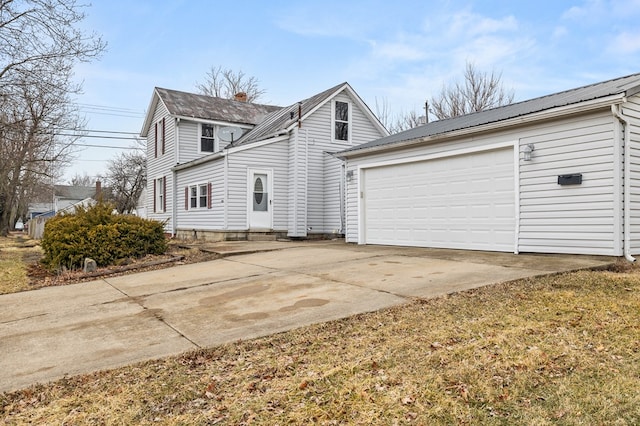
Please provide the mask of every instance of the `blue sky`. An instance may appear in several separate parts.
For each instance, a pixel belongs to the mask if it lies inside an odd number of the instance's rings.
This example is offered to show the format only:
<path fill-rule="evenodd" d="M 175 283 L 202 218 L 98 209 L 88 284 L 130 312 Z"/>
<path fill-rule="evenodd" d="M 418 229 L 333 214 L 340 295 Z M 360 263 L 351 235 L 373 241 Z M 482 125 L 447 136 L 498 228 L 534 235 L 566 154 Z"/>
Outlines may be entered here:
<path fill-rule="evenodd" d="M 524 100 L 640 71 L 640 0 L 510 1 L 332 1 L 221 1 L 95 0 L 83 25 L 88 30 L 101 34 L 109 47 L 99 61 L 77 65 L 76 76 L 84 88 L 77 101 L 88 122 L 87 128 L 100 131 L 139 132 L 154 86 L 195 92 L 195 83 L 203 81 L 212 65 L 239 70 L 258 79 L 266 93 L 259 101 L 280 105 L 291 104 L 346 80 L 375 111 L 375 101 L 386 101 L 394 113 L 421 109 L 426 99 L 438 93 L 442 85 L 461 78 L 466 60 L 473 62 L 479 70 L 501 72 L 504 86 L 515 91 L 515 100 Z M 116 149 L 85 147 L 77 152 L 77 159 L 64 175 L 65 182 L 76 174 L 96 176 L 105 172 L 107 161 L 122 151 Z M 79 144 L 119 146 L 133 146 L 132 140 L 85 138 Z"/>

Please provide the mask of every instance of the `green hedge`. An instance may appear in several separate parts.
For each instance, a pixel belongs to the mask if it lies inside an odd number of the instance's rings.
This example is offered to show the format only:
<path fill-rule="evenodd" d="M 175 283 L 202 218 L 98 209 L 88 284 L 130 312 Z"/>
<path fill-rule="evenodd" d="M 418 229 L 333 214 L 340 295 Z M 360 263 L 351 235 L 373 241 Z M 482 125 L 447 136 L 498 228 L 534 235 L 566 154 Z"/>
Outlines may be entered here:
<path fill-rule="evenodd" d="M 49 219 L 45 225 L 44 234 L 41 243 L 44 253 L 43 262 L 52 269 L 59 269 L 64 268 L 75 269 L 83 266 L 84 258 L 89 257 L 95 260 L 98 266 L 109 266 L 119 259 L 136 258 L 149 254 L 162 254 L 166 252 L 167 246 L 162 223 L 133 216 L 114 214 L 113 204 L 100 202 L 89 208 L 79 208 L 72 214 L 65 214 Z"/>

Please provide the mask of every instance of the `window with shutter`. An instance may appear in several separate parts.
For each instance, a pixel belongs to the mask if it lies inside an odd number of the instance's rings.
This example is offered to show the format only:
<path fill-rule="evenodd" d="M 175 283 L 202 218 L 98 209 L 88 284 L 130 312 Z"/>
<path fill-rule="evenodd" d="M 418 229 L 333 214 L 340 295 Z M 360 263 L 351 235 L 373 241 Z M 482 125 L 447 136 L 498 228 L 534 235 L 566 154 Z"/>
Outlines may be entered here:
<path fill-rule="evenodd" d="M 166 131 L 165 122 L 165 118 L 163 118 L 162 121 L 162 128 L 161 141 L 162 147 L 161 152 L 164 156 L 165 152 L 165 141 L 166 139 L 165 134 L 166 136 L 165 129 Z"/>
<path fill-rule="evenodd" d="M 157 159 L 158 153 L 158 126 L 157 121 L 154 125 L 154 155 Z"/>

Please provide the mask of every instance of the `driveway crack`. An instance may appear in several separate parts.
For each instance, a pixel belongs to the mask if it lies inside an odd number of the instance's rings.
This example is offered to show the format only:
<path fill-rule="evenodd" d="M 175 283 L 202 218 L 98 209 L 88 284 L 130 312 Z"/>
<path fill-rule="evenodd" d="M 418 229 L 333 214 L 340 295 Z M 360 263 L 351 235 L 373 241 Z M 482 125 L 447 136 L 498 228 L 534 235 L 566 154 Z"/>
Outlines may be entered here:
<path fill-rule="evenodd" d="M 144 305 L 144 296 L 139 296 L 133 297 L 128 294 L 124 291 L 110 283 L 109 281 L 103 280 L 105 283 L 120 293 L 124 295 L 126 300 L 135 304 L 141 307 L 146 314 L 151 316 L 160 322 L 173 331 L 181 337 L 186 340 L 199 349 L 202 348 L 200 345 L 191 339 L 175 327 L 165 320 L 161 314 L 161 310 L 151 309 Z M 111 301 L 106 303 L 112 303 Z"/>

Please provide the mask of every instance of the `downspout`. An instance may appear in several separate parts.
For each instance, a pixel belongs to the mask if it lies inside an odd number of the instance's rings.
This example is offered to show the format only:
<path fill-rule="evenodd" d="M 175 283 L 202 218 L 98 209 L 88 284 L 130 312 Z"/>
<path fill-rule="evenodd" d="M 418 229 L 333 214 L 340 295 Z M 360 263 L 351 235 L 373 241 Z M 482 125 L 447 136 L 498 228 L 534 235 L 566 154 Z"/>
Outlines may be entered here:
<path fill-rule="evenodd" d="M 172 238 L 175 238 L 177 234 L 177 182 L 177 171 L 172 170 L 172 184 L 173 188 L 172 193 Z M 180 155 L 179 150 L 179 128 L 180 118 L 176 118 L 175 123 L 175 163 L 179 164 Z"/>
<path fill-rule="evenodd" d="M 223 218 L 223 228 L 225 231 L 228 230 L 228 209 L 229 201 L 228 203 L 229 198 L 228 181 L 229 159 L 230 151 L 226 146 L 225 150 L 224 163 L 224 188 L 223 211 L 224 211 Z"/>
<path fill-rule="evenodd" d="M 613 114 L 624 126 L 624 134 L 623 138 L 624 148 L 624 174 L 623 178 L 624 186 L 624 191 L 623 195 L 624 199 L 623 205 L 624 211 L 624 226 L 623 230 L 624 234 L 624 258 L 630 262 L 635 262 L 636 259 L 631 255 L 631 242 L 630 238 L 631 232 L 631 225 L 630 221 L 631 211 L 631 203 L 630 190 L 631 182 L 630 169 L 631 143 L 630 124 L 628 119 L 621 113 L 620 106 L 614 103 L 611 108 Z"/>

